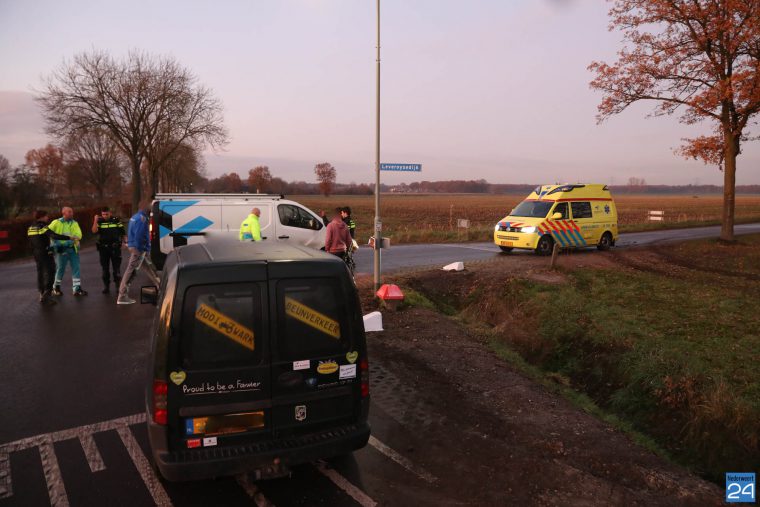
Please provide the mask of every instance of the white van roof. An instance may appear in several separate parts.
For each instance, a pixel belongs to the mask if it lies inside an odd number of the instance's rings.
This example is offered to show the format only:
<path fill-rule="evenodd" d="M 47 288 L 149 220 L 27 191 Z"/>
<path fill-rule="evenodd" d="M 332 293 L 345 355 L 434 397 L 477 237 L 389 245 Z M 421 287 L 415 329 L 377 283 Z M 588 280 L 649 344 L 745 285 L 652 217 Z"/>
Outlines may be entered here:
<path fill-rule="evenodd" d="M 196 200 L 203 199 L 232 200 L 255 200 L 259 201 L 264 200 L 270 200 L 275 201 L 285 199 L 285 196 L 281 194 L 268 194 L 246 193 L 157 193 L 154 198 L 155 201 L 164 201 L 194 199 Z"/>

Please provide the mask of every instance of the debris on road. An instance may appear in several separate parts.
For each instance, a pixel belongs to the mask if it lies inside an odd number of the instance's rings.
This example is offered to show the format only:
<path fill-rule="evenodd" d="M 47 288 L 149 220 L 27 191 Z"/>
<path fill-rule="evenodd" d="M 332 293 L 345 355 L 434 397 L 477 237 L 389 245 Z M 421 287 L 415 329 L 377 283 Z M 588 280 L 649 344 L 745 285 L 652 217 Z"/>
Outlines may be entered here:
<path fill-rule="evenodd" d="M 375 311 L 363 316 L 365 332 L 378 332 L 383 331 L 382 322 L 382 315 L 380 311 Z"/>

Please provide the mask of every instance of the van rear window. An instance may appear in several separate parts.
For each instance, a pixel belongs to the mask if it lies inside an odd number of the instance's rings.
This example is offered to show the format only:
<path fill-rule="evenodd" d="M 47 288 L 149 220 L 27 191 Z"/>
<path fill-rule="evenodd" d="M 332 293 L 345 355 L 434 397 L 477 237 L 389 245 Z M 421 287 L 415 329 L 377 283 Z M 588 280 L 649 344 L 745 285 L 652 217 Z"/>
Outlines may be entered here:
<path fill-rule="evenodd" d="M 278 324 L 278 335 L 279 352 L 282 359 L 297 360 L 306 357 L 339 353 L 349 348 L 350 338 L 346 322 L 346 305 L 339 285 L 335 279 L 324 278 L 281 280 L 277 286 Z"/>
<path fill-rule="evenodd" d="M 185 368 L 196 369 L 258 364 L 261 356 L 259 344 L 263 338 L 262 321 L 261 286 L 253 283 L 193 286 L 186 291 L 182 320 L 181 347 L 182 361 Z"/>

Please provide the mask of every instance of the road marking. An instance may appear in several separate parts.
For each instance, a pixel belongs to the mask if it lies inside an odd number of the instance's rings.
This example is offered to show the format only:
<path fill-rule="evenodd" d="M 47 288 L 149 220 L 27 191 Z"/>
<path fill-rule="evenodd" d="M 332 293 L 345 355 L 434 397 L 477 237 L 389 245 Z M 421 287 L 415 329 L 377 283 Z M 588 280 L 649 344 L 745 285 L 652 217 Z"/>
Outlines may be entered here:
<path fill-rule="evenodd" d="M 116 429 L 124 444 L 153 499 L 156 505 L 160 507 L 171 507 L 172 505 L 168 495 L 159 480 L 136 440 L 131 430 L 128 426 L 121 426 Z"/>
<path fill-rule="evenodd" d="M 53 443 L 78 437 L 80 433 L 88 433 L 92 434 L 115 429 L 140 423 L 144 423 L 146 420 L 145 412 L 136 414 L 74 428 L 29 437 L 5 444 L 0 444 L 0 453 L 6 453 L 15 452 L 38 446 L 43 443 L 49 438 Z"/>
<path fill-rule="evenodd" d="M 262 492 L 258 488 L 250 479 L 249 474 L 240 474 L 235 477 L 237 482 L 243 489 L 248 496 L 253 499 L 257 507 L 275 507 L 269 500 L 265 498 Z"/>
<path fill-rule="evenodd" d="M 317 470 L 318 470 L 363 507 L 374 507 L 378 504 L 361 490 L 355 486 L 335 470 L 327 467 L 327 465 L 323 462 L 317 462 L 316 465 Z"/>
<path fill-rule="evenodd" d="M 64 440 L 79 439 L 92 472 L 105 469 L 105 465 L 92 437 L 94 433 L 118 429 L 145 422 L 145 412 L 141 413 L 68 429 L 25 438 L 4 444 L 0 444 L 0 498 L 7 498 L 13 496 L 13 485 L 11 481 L 10 453 L 17 452 L 36 447 L 39 451 L 51 504 L 57 506 L 67 506 L 68 502 L 53 444 Z"/>
<path fill-rule="evenodd" d="M 84 453 L 92 473 L 104 470 L 106 468 L 93 437 L 92 433 L 85 433 L 81 432 L 78 437 Z"/>
<path fill-rule="evenodd" d="M 370 435 L 368 443 L 377 450 L 412 473 L 429 483 L 436 482 L 437 478 L 422 468 L 415 465 L 408 459 L 378 440 L 374 437 Z"/>
<path fill-rule="evenodd" d="M 12 496 L 12 486 L 10 462 L 10 458 L 8 453 L 0 452 L 0 499 Z"/>
<path fill-rule="evenodd" d="M 443 244 L 437 246 L 443 246 L 457 248 L 475 250 L 483 251 L 493 253 L 498 253 L 499 251 L 494 248 L 480 247 L 463 245 L 459 244 Z"/>
<path fill-rule="evenodd" d="M 51 507 L 68 507 L 69 503 L 63 482 L 58 462 L 54 449 L 52 439 L 48 437 L 38 446 L 49 496 Z"/>

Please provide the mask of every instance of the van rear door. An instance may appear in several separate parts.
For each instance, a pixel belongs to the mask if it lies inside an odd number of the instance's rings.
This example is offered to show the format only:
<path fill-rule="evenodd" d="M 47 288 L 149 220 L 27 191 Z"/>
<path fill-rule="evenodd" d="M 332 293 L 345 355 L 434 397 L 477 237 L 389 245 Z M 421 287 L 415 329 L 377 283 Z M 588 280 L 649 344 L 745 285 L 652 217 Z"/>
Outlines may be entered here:
<path fill-rule="evenodd" d="M 276 326 L 272 350 L 272 376 L 273 426 L 278 435 L 298 434 L 355 422 L 359 416 L 361 395 L 359 364 L 365 353 L 361 336 L 350 313 L 357 303 L 355 297 L 350 297 L 341 276 L 299 277 L 293 273 L 290 277 L 270 280 L 270 292 L 274 297 L 273 305 L 276 315 Z M 270 264 L 270 277 L 273 270 Z"/>
<path fill-rule="evenodd" d="M 212 283 L 181 287 L 180 324 L 174 328 L 177 336 L 172 337 L 169 353 L 168 411 L 169 445 L 172 450 L 240 445 L 266 438 L 271 434 L 271 401 L 269 356 L 268 291 L 265 279 L 266 266 L 262 264 L 246 266 L 245 276 L 226 274 L 211 278 Z M 258 272 L 260 277 L 250 280 Z"/>

